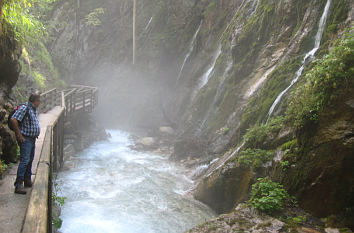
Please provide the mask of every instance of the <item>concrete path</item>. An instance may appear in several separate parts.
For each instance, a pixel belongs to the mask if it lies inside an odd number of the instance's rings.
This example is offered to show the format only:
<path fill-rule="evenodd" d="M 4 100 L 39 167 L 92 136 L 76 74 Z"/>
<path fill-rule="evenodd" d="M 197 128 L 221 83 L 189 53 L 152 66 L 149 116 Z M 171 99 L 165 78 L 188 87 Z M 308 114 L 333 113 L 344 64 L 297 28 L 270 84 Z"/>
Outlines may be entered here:
<path fill-rule="evenodd" d="M 8 173 L 0 182 L 0 233 L 21 233 L 22 227 L 31 193 L 31 189 L 27 189 L 27 195 L 14 194 L 14 183 L 16 176 L 18 164 L 15 164 L 10 168 Z M 46 113 L 39 115 L 39 119 L 41 128 L 41 132 L 36 142 L 35 156 L 32 167 L 32 182 L 35 178 L 35 175 L 37 170 L 38 162 L 42 147 L 46 129 L 55 122 L 58 117 L 62 108 L 56 107 Z"/>

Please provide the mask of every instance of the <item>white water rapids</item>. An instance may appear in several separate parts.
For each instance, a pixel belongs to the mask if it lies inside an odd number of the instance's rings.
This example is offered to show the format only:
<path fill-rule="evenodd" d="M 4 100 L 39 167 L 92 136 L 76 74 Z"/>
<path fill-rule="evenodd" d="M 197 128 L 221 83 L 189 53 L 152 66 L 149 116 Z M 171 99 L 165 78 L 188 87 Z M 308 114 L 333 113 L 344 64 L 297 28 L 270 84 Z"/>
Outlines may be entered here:
<path fill-rule="evenodd" d="M 59 195 L 67 198 L 62 209 L 61 217 L 64 221 L 60 232 L 67 233 L 77 233 L 82 232 L 86 233 L 97 232 L 102 233 L 106 232 L 113 233 L 152 233 L 183 232 L 213 217 L 214 213 L 206 206 L 186 194 L 193 187 L 193 181 L 185 176 L 186 171 L 182 168 L 169 162 L 167 158 L 156 154 L 133 151 L 129 146 L 133 145 L 128 134 L 117 130 L 110 130 L 111 137 L 108 141 L 97 142 L 74 157 L 75 167 L 59 173 L 58 179 L 59 189 Z"/>

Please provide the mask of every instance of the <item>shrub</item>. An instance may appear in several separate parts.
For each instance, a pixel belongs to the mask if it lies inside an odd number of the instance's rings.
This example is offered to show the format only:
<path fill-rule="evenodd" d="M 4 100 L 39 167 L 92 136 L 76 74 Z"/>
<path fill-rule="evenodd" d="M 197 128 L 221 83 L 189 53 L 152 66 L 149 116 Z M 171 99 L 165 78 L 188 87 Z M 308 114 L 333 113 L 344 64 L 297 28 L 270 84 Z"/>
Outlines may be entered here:
<path fill-rule="evenodd" d="M 38 18 L 40 14 L 38 15 L 33 14 L 33 9 L 32 4 L 36 4 L 40 3 L 41 5 L 48 4 L 52 2 L 52 0 L 42 0 L 38 1 L 30 0 L 6 0 L 3 8 L 3 14 L 1 17 L 13 27 L 15 32 L 15 38 L 19 41 L 26 43 L 39 39 L 43 36 L 47 34 L 44 26 Z"/>
<path fill-rule="evenodd" d="M 274 157 L 274 153 L 272 151 L 268 151 L 259 149 L 247 149 L 243 151 L 242 151 L 238 159 L 239 164 L 243 166 L 249 166 L 255 169 L 259 168 L 265 163 L 269 161 Z"/>
<path fill-rule="evenodd" d="M 297 139 L 296 138 L 294 139 L 284 143 L 281 147 L 281 148 L 283 151 L 287 150 L 291 150 L 297 147 L 298 145 Z"/>
<path fill-rule="evenodd" d="M 35 83 L 43 90 L 46 88 L 46 77 L 45 77 L 40 73 L 35 71 L 33 72 L 32 73 L 32 74 L 34 78 Z"/>
<path fill-rule="evenodd" d="M 284 127 L 284 118 L 280 116 L 279 117 L 273 118 L 266 124 L 255 125 L 254 127 L 250 128 L 244 136 L 244 139 L 247 145 L 248 146 L 254 148 L 261 148 L 264 143 L 267 137 L 271 137 L 273 138 L 279 133 L 280 129 Z"/>
<path fill-rule="evenodd" d="M 267 178 L 259 178 L 256 183 L 252 185 L 251 196 L 249 202 L 251 206 L 259 210 L 267 213 L 271 213 L 277 210 L 281 210 L 283 208 L 283 204 L 284 200 L 289 196 L 286 191 L 281 184 L 273 181 L 266 177 Z"/>
<path fill-rule="evenodd" d="M 314 67 L 305 74 L 305 83 L 297 88 L 291 95 L 288 108 L 286 113 L 287 117 L 293 124 L 296 128 L 301 128 L 305 126 L 307 122 L 312 122 L 316 123 L 318 120 L 319 114 L 328 103 L 332 96 L 337 93 L 341 88 L 345 88 L 345 86 L 354 76 L 354 33 L 346 33 L 342 39 L 336 41 L 328 54 L 321 59 L 314 61 Z"/>
<path fill-rule="evenodd" d="M 97 26 L 101 25 L 101 21 L 99 17 L 104 14 L 104 9 L 102 8 L 97 8 L 95 9 L 85 17 L 86 21 L 86 24 L 89 25 L 93 26 Z"/>
<path fill-rule="evenodd" d="M 5 170 L 9 167 L 8 166 L 4 161 L 0 160 L 0 174 L 1 174 L 5 171 L 7 171 Z"/>

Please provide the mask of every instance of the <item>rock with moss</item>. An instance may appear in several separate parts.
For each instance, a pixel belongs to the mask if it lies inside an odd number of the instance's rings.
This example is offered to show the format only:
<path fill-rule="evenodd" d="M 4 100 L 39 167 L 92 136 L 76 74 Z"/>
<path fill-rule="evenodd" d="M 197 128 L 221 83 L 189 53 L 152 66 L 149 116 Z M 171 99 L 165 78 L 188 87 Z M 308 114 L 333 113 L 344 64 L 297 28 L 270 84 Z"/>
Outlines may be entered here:
<path fill-rule="evenodd" d="M 239 204 L 231 213 L 222 215 L 215 219 L 210 220 L 188 231 L 188 233 L 199 233 L 203 232 L 218 233 L 238 232 L 267 233 L 276 233 L 285 232 L 285 223 L 277 219 L 260 213 L 244 204 Z"/>

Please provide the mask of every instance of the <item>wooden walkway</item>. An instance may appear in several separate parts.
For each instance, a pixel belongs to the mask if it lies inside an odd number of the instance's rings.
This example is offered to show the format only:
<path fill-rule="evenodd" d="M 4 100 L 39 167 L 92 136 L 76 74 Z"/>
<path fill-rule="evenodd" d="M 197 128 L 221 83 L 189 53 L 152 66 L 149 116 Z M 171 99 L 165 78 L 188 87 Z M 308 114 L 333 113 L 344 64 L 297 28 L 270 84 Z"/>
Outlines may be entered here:
<path fill-rule="evenodd" d="M 51 165 L 49 170 L 58 170 L 62 164 L 63 142 L 63 134 L 63 128 L 64 120 L 70 117 L 74 114 L 82 111 L 91 112 L 97 103 L 97 88 L 81 86 L 75 86 L 68 90 L 60 92 L 54 89 L 42 94 L 39 119 L 41 130 L 40 134 L 36 142 L 36 149 L 32 169 L 34 184 L 32 189 L 27 189 L 27 195 L 14 194 L 14 183 L 16 176 L 18 164 L 13 165 L 9 170 L 8 174 L 0 181 L 0 233 L 41 232 L 47 232 L 51 227 L 51 223 L 48 202 L 51 188 L 50 180 L 46 181 L 47 174 L 43 174 L 42 169 L 43 165 L 41 162 L 47 159 L 49 164 L 51 160 L 56 163 Z M 44 219 L 48 220 L 46 223 L 38 222 Z M 52 147 L 46 149 L 46 145 L 52 144 Z M 43 188 L 43 179 L 45 184 L 46 188 Z M 47 198 L 42 196 L 47 194 Z M 46 200 L 37 200 L 39 199 L 48 199 Z M 57 158 L 50 158 L 55 156 Z M 43 203 L 36 203 L 39 201 Z"/>

